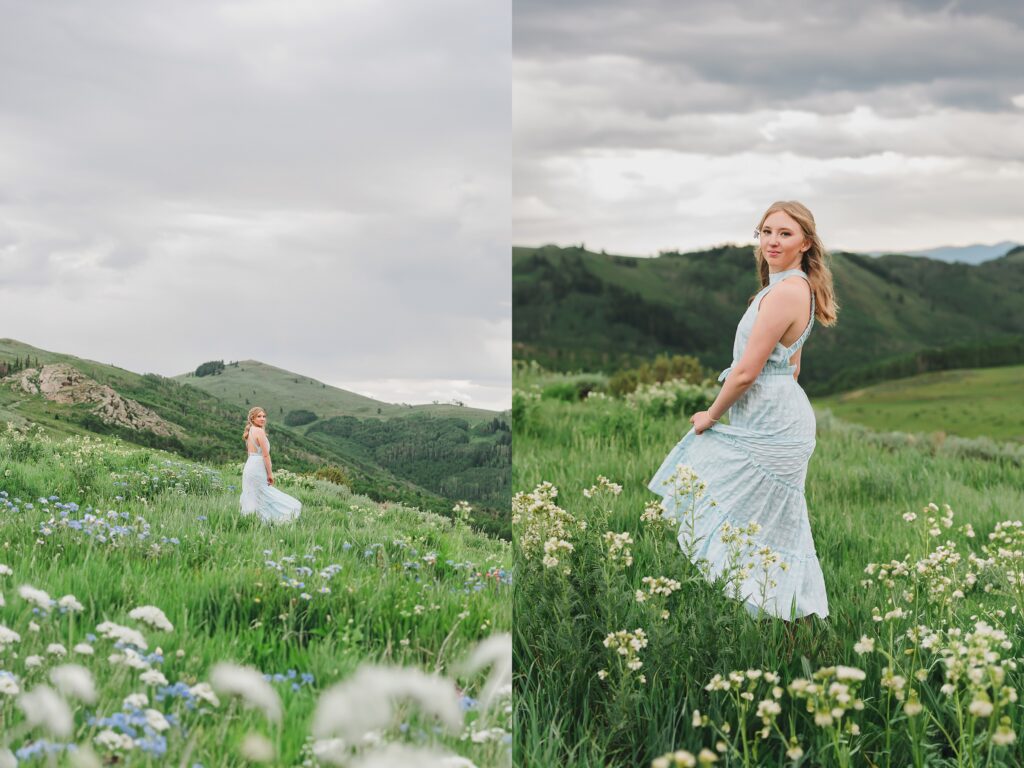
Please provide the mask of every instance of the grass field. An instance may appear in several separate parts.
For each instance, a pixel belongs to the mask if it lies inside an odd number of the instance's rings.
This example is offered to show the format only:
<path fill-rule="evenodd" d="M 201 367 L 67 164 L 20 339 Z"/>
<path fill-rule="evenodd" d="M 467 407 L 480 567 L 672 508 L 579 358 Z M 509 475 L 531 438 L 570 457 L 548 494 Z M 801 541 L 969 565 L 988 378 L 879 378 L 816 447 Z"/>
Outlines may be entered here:
<path fill-rule="evenodd" d="M 221 374 L 198 377 L 187 374 L 175 376 L 175 380 L 203 390 L 233 405 L 245 406 L 247 401 L 251 403 L 273 403 L 279 411 L 275 416 L 282 416 L 293 409 L 311 409 L 321 420 L 337 416 L 355 416 L 361 418 L 389 418 L 413 414 L 425 414 L 463 418 L 473 423 L 491 420 L 498 412 L 441 403 L 437 404 L 406 405 L 383 402 L 312 379 L 259 361 L 246 360 L 226 366 Z"/>
<path fill-rule="evenodd" d="M 470 673 L 463 664 L 480 642 L 511 629 L 510 546 L 443 517 L 350 494 L 344 487 L 276 471 L 282 486 L 305 504 L 301 518 L 293 525 L 273 528 L 237 514 L 240 465 L 216 468 L 182 461 L 171 455 L 86 436 L 52 439 L 36 430 L 0 430 L 0 764 L 28 764 L 68 764 L 77 745 L 78 764 L 225 766 L 261 762 L 276 765 L 371 765 L 390 749 L 436 749 L 468 760 L 415 757 L 427 765 L 506 765 L 510 763 L 508 699 L 487 710 L 480 703 L 487 670 Z M 355 706 L 350 692 L 334 691 L 333 712 L 354 706 L 359 715 L 332 727 L 314 714 L 323 693 L 370 661 L 400 672 L 363 672 L 385 678 L 395 703 L 376 702 L 383 691 L 363 683 Z M 68 696 L 67 673 L 54 670 L 72 663 L 84 667 L 97 688 L 95 698 L 79 691 L 70 724 L 60 725 L 60 706 L 39 692 L 52 683 Z M 238 675 L 212 672 L 220 661 L 253 667 L 262 692 Z M 160 608 L 169 624 L 135 617 L 129 614 L 144 605 Z M 261 702 L 262 711 L 243 707 L 230 694 L 232 687 Z M 270 743 L 254 743 L 251 733 L 262 734 Z M 206 683 L 211 681 L 219 703 L 214 704 Z M 444 714 L 442 731 L 432 714 Z"/>
<path fill-rule="evenodd" d="M 539 395 L 558 391 L 551 376 L 516 380 L 514 400 L 514 534 L 516 566 L 514 650 L 515 764 L 534 766 L 695 766 L 700 756 L 728 766 L 1021 766 L 1018 736 L 1024 721 L 1015 693 L 1024 682 L 1015 660 L 1022 654 L 1024 537 L 1019 522 L 1024 504 L 1024 451 L 994 443 L 875 432 L 819 414 L 819 435 L 806 490 L 814 537 L 829 596 L 831 617 L 789 627 L 777 620 L 757 620 L 722 593 L 727 584 L 708 584 L 681 552 L 672 527 L 651 517 L 646 482 L 686 429 L 687 410 L 676 403 L 714 394 L 669 386 L 626 401 L 597 396 L 575 404 Z M 662 595 L 646 577 L 673 580 L 660 582 Z"/>
<path fill-rule="evenodd" d="M 835 396 L 815 399 L 815 406 L 829 409 L 841 419 L 865 425 L 874 429 L 914 432 L 944 432 L 965 437 L 985 436 L 998 440 L 1024 442 L 1024 365 L 993 368 L 936 372 L 887 382 Z"/>

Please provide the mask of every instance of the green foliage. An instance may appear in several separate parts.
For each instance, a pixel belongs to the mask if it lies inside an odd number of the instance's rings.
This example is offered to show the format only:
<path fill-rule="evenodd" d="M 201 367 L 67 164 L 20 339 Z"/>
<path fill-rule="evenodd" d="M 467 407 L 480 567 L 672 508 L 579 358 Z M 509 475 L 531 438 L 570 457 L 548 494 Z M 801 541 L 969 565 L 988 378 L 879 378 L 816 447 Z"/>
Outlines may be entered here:
<path fill-rule="evenodd" d="M 317 416 L 313 411 L 301 409 L 289 411 L 284 417 L 284 424 L 290 427 L 296 427 L 303 426 L 317 420 Z"/>
<path fill-rule="evenodd" d="M 685 408 L 677 417 L 656 416 L 624 399 L 594 397 L 579 403 L 538 399 L 518 380 L 516 391 L 514 488 L 526 492 L 546 481 L 558 488 L 557 504 L 578 523 L 569 539 L 575 548 L 559 562 L 570 574 L 523 557 L 521 523 L 517 523 L 514 651 L 517 761 L 530 766 L 645 765 L 664 753 L 684 748 L 695 754 L 722 739 L 739 742 L 735 707 L 726 695 L 704 689 L 715 674 L 761 668 L 781 674 L 781 687 L 815 669 L 841 664 L 866 670 L 865 710 L 846 715 L 860 726 L 856 764 L 914 765 L 917 743 L 942 746 L 946 730 L 963 750 L 961 764 L 1020 765 L 1011 746 L 988 749 L 981 740 L 988 723 L 979 722 L 975 731 L 951 714 L 951 697 L 939 693 L 945 666 L 936 661 L 922 682 L 907 674 L 911 684 L 932 693 L 921 701 L 938 719 L 917 727 L 878 683 L 887 659 L 879 653 L 859 657 L 852 648 L 864 633 L 878 638 L 878 649 L 887 649 L 886 635 L 891 625 L 898 644 L 916 624 L 910 617 L 897 625 L 873 621 L 872 608 L 890 609 L 882 586 L 861 587 L 866 564 L 921 554 L 921 532 L 901 517 L 933 501 L 950 503 L 960 522 L 971 521 L 978 536 L 943 527 L 939 541 L 952 540 L 962 553 L 977 551 L 1000 520 L 1015 517 L 1024 504 L 1024 448 L 987 441 L 875 432 L 819 414 L 817 446 L 809 468 L 806 493 L 815 543 L 829 593 L 831 618 L 788 627 L 778 620 L 757 620 L 701 577 L 680 551 L 674 531 L 640 519 L 652 496 L 645 484 L 688 427 Z M 919 620 L 934 628 L 954 626 L 970 630 L 976 613 L 1007 632 L 1013 646 L 1003 656 L 1020 657 L 1024 625 L 1002 575 L 987 573 L 972 592 L 960 573 L 952 574 L 953 585 L 968 592 L 951 615 L 938 604 Z M 842 753 L 804 707 L 787 704 L 780 722 L 787 738 L 792 728 L 805 752 L 804 765 L 840 766 Z M 611 632 L 644 629 L 649 644 L 639 653 L 645 682 L 615 670 L 616 656 L 602 642 Z M 669 619 L 633 597 L 646 576 L 678 579 L 683 588 L 665 603 Z M 777 738 L 758 755 L 732 752 L 728 765 L 791 765 Z M 605 532 L 631 534 L 633 563 L 620 569 L 609 559 Z M 585 493 L 601 474 L 622 486 L 621 495 Z M 1024 725 L 1020 706 L 1005 711 L 1018 734 Z M 753 711 L 767 691 L 752 701 L 747 735 L 762 727 Z M 1024 682 L 1018 670 L 1005 683 L 1019 690 Z M 692 725 L 695 709 L 710 720 L 700 728 Z M 894 656 L 901 665 L 912 661 L 899 649 Z M 990 595 L 980 588 L 987 579 L 997 588 Z M 732 724 L 728 736 L 717 730 L 725 721 Z M 600 670 L 612 670 L 607 680 L 599 679 Z"/>
<path fill-rule="evenodd" d="M 198 366 L 193 374 L 197 377 L 201 377 L 222 374 L 226 368 L 223 360 L 206 362 Z"/>
<path fill-rule="evenodd" d="M 661 383 L 672 380 L 680 380 L 695 384 L 702 382 L 711 374 L 700 365 L 699 359 L 689 355 L 674 355 L 660 354 L 652 362 L 645 361 L 636 367 L 617 371 L 609 380 L 607 389 L 612 395 L 621 396 L 634 391 L 641 384 Z"/>
<path fill-rule="evenodd" d="M 519 360 L 535 360 L 554 371 L 599 370 L 611 373 L 636 367 L 660 354 L 694 356 L 717 372 L 731 363 L 734 328 L 758 286 L 751 247 L 725 246 L 700 252 L 633 259 L 552 246 L 513 249 L 513 355 Z M 967 347 L 980 349 L 962 365 L 984 365 L 1022 362 L 1018 346 L 991 341 L 1024 334 L 1024 254 L 1012 252 L 1005 257 L 973 266 L 895 255 L 873 258 L 846 253 L 834 253 L 832 266 L 840 308 L 839 323 L 832 328 L 816 327 L 801 357 L 801 382 L 810 394 L 827 394 L 876 376 L 908 375 L 905 361 L 888 368 L 884 361 L 907 358 L 928 349 L 941 351 L 924 353 L 925 365 L 945 365 Z M 627 375 L 617 388 L 624 392 L 633 382 Z"/>
<path fill-rule="evenodd" d="M 477 521 L 498 527 L 492 529 L 508 534 L 506 509 L 510 498 L 511 434 L 499 428 L 485 438 L 472 434 L 471 423 L 464 419 L 415 415 L 383 421 L 375 419 L 359 419 L 349 416 L 322 420 L 311 426 L 308 435 L 317 439 L 318 443 L 330 445 L 372 461 L 430 491 L 452 500 L 467 499 L 479 505 Z"/>
<path fill-rule="evenodd" d="M 326 465 L 317 469 L 314 475 L 317 479 L 321 479 L 337 485 L 346 486 L 350 486 L 351 480 L 348 472 L 342 467 L 331 465 Z"/>

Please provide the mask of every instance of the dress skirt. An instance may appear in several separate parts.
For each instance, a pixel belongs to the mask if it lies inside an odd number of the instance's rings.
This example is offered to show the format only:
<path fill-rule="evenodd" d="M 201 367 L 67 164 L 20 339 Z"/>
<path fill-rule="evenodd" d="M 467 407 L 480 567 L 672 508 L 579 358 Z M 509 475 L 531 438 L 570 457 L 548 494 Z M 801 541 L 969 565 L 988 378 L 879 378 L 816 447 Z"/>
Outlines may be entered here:
<path fill-rule="evenodd" d="M 815 446 L 815 417 L 808 399 L 789 369 L 773 370 L 768 368 L 729 410 L 730 425 L 715 424 L 699 436 L 691 429 L 668 455 L 649 484 L 649 489 L 664 497 L 665 516 L 680 523 L 679 544 L 697 564 L 703 561 L 705 575 L 713 582 L 731 570 L 738 597 L 753 615 L 766 614 L 789 620 L 812 614 L 828 616 L 825 584 L 813 542 L 804 491 L 807 466 Z M 722 541 L 723 526 L 736 530 L 757 522 L 759 530 L 748 539 L 741 557 L 737 557 L 737 545 Z M 703 495 L 670 479 L 680 466 L 690 467 L 704 486 Z M 733 567 L 751 563 L 755 566 L 744 575 Z M 764 546 L 779 556 L 776 562 L 764 557 Z"/>
<path fill-rule="evenodd" d="M 300 501 L 268 484 L 262 454 L 251 454 L 244 465 L 242 476 L 242 490 L 240 499 L 241 515 L 257 514 L 262 520 L 272 523 L 284 523 L 293 521 L 299 517 L 302 505 Z"/>

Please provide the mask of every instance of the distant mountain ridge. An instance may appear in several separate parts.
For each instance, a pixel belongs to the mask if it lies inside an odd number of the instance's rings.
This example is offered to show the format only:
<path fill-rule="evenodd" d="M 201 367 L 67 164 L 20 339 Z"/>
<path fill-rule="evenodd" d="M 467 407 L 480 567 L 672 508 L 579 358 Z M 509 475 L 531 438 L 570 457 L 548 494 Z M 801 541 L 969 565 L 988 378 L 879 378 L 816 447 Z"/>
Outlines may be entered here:
<path fill-rule="evenodd" d="M 735 325 L 757 287 L 752 246 L 726 246 L 707 250 L 639 258 L 553 246 L 513 248 L 513 356 L 519 359 L 533 359 L 555 370 L 616 370 L 663 353 L 696 355 L 705 366 L 718 370 L 730 364 Z M 989 344 L 1024 335 L 1024 247 L 1018 247 L 1001 257 L 975 266 L 902 255 L 873 257 L 843 252 L 833 254 L 832 266 L 841 313 L 835 328 L 814 327 L 802 361 L 801 382 L 809 392 L 837 392 L 850 372 L 927 349 Z"/>
<path fill-rule="evenodd" d="M 476 524 L 493 533 L 509 535 L 511 444 L 509 417 L 502 413 L 446 406 L 434 411 L 386 404 L 342 390 L 309 384 L 312 379 L 252 361 L 244 377 L 232 385 L 258 383 L 260 371 L 273 370 L 270 380 L 254 386 L 269 398 L 259 403 L 268 410 L 276 465 L 298 471 L 324 470 L 359 493 L 448 515 L 455 501 L 466 499 L 474 506 Z M 57 434 L 111 434 L 133 443 L 168 450 L 188 458 L 227 463 L 242 462 L 244 448 L 240 439 L 248 405 L 217 397 L 200 388 L 154 374 L 141 374 L 68 355 L 47 351 L 10 339 L 0 339 L 0 390 L 0 422 L 36 423 Z M 286 425 L 281 411 L 321 409 L 315 420 L 292 428 Z M 345 411 L 346 403 L 373 412 L 354 416 Z M 286 398 L 278 401 L 268 393 L 288 389 Z M 300 397 L 306 390 L 318 394 L 319 399 Z M 390 417 L 375 410 L 395 409 Z"/>
<path fill-rule="evenodd" d="M 925 257 L 940 261 L 973 264 L 979 264 L 994 259 L 1000 258 L 1021 245 L 1012 241 L 1003 241 L 992 245 L 976 244 L 965 246 L 946 246 L 910 251 L 872 251 L 867 254 L 871 256 L 892 255 L 905 255 Z"/>
<path fill-rule="evenodd" d="M 499 412 L 444 403 L 412 405 L 384 402 L 255 360 L 242 360 L 225 364 L 221 372 L 212 375 L 198 376 L 191 372 L 173 376 L 174 380 L 199 388 L 227 402 L 242 406 L 248 401 L 254 404 L 273 404 L 279 415 L 298 409 L 311 410 L 320 418 L 330 418 L 336 416 L 354 416 L 362 418 L 388 418 L 416 413 L 423 413 L 437 416 L 452 415 L 475 422 L 492 419 Z"/>

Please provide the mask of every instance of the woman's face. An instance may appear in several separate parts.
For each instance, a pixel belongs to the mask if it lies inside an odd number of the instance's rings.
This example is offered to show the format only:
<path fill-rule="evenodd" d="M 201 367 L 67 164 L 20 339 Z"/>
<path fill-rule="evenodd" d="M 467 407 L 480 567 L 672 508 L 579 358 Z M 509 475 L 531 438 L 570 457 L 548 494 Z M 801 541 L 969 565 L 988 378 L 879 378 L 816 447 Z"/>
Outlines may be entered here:
<path fill-rule="evenodd" d="M 260 412 L 254 417 L 253 422 L 255 426 L 261 427 L 261 428 L 265 426 L 267 419 L 266 412 Z"/>
<path fill-rule="evenodd" d="M 764 258 L 768 263 L 771 271 L 783 271 L 799 267 L 802 260 L 802 254 L 810 245 L 799 224 L 789 215 L 783 211 L 776 211 L 769 215 L 761 226 L 759 235 L 761 252 Z"/>

